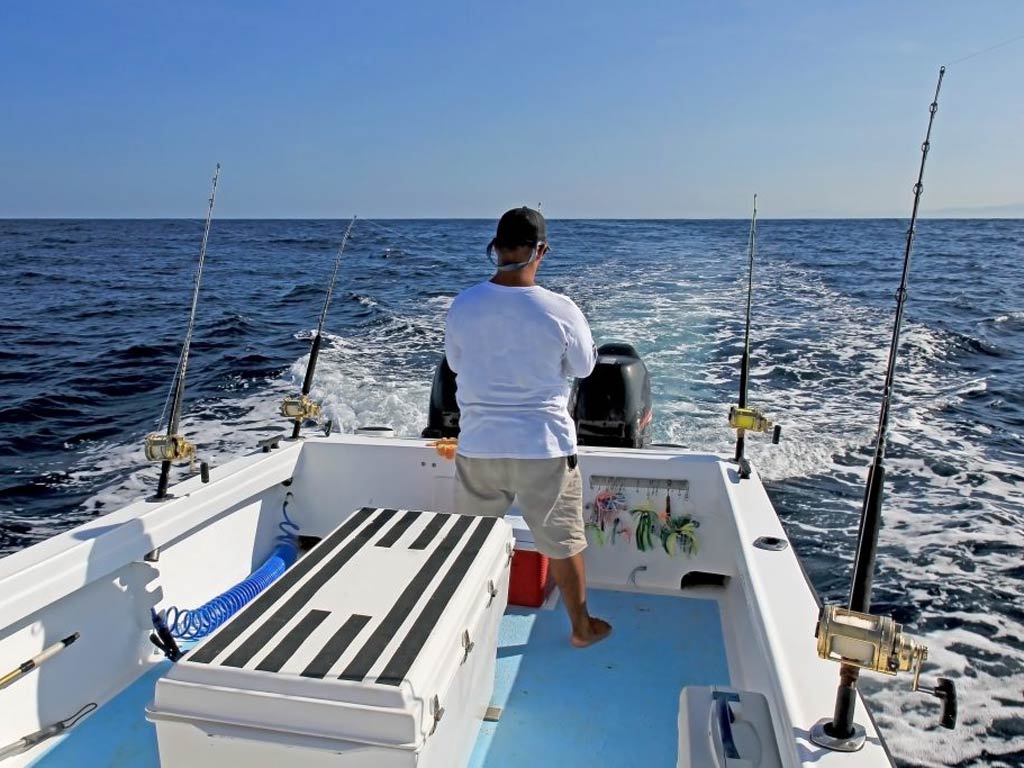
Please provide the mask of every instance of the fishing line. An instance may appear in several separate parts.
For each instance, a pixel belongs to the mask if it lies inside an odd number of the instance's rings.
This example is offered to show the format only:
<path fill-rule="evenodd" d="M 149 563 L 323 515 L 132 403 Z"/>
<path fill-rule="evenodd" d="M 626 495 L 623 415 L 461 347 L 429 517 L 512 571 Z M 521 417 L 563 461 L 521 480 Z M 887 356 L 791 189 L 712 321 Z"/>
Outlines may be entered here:
<path fill-rule="evenodd" d="M 166 495 L 172 461 L 195 458 L 195 446 L 177 433 L 180 422 L 190 346 L 195 327 L 201 278 L 206 255 L 221 165 L 217 163 L 213 177 L 197 267 L 195 273 L 191 304 L 185 337 L 172 384 L 173 395 L 170 399 L 170 413 L 166 434 L 162 435 L 157 431 L 146 436 L 145 452 L 148 459 L 161 462 L 161 471 L 155 499 L 163 499 Z M 167 401 L 158 423 L 162 424 L 167 408 Z"/>
<path fill-rule="evenodd" d="M 453 253 L 443 251 L 418 237 L 401 232 L 367 219 L 362 219 L 361 223 L 400 240 L 405 240 L 427 251 L 431 254 L 446 261 L 452 258 Z M 574 248 L 583 253 L 591 249 L 585 245 L 583 239 L 571 236 L 566 238 L 559 234 L 555 241 L 561 250 L 561 243 L 566 243 L 570 249 Z M 552 223 L 557 225 L 557 229 L 567 228 L 576 230 L 575 225 L 570 225 L 568 220 L 553 220 Z"/>
<path fill-rule="evenodd" d="M 730 426 L 736 430 L 737 437 L 734 460 L 737 464 L 738 479 L 748 479 L 751 475 L 751 466 L 745 455 L 745 441 L 747 432 L 772 432 L 772 444 L 778 444 L 781 434 L 781 426 L 773 423 L 758 408 L 751 408 L 747 406 L 750 362 L 750 341 L 752 318 L 753 275 L 756 252 L 757 220 L 757 195 L 754 194 L 748 241 L 747 278 L 747 293 L 743 350 L 740 361 L 740 379 L 738 405 L 730 408 L 729 417 Z"/>
<path fill-rule="evenodd" d="M 422 248 L 434 255 L 445 260 L 451 259 L 453 253 L 443 251 L 438 248 L 415 236 L 398 231 L 373 221 L 365 219 L 360 222 L 371 227 L 401 240 L 405 240 Z M 565 242 L 571 247 L 577 248 L 582 252 L 588 250 L 582 239 L 575 237 L 564 238 L 560 234 L 556 240 L 561 249 L 561 243 Z M 570 225 L 567 220 L 552 220 L 552 223 L 557 225 L 558 229 L 564 228 L 575 229 L 575 225 Z"/>
<path fill-rule="evenodd" d="M 1017 36 L 962 57 L 946 64 L 945 67 L 949 67 L 955 65 L 998 49 L 1019 41 L 1024 40 L 1024 33 Z"/>
<path fill-rule="evenodd" d="M 741 377 L 739 403 L 739 408 L 745 408 L 747 403 L 747 393 L 749 378 L 749 364 L 751 317 L 753 286 L 753 274 L 756 249 L 757 214 L 757 194 L 753 198 L 753 211 L 750 224 L 748 247 L 748 285 L 746 305 L 744 348 L 741 365 Z M 738 448 L 739 458 L 743 454 Z"/>
<path fill-rule="evenodd" d="M 165 417 L 175 391 L 178 370 L 180 371 L 184 353 L 184 349 L 181 350 L 175 370 L 175 375 L 172 379 L 165 399 L 163 407 L 159 416 L 155 422 L 155 429 L 159 430 L 163 426 Z"/>
<path fill-rule="evenodd" d="M 336 283 L 343 255 L 352 233 L 356 219 L 354 215 L 346 229 L 336 256 L 332 273 L 327 289 L 323 307 L 319 317 L 317 329 L 312 339 L 301 391 L 299 397 L 285 397 L 281 407 L 281 414 L 294 422 L 292 434 L 292 440 L 298 439 L 303 422 L 318 418 L 322 412 L 320 406 L 309 398 L 323 336 L 323 330 Z"/>
<path fill-rule="evenodd" d="M 178 389 L 175 395 L 169 428 L 170 432 L 176 431 L 180 420 L 181 399 L 183 395 L 185 376 L 187 372 L 188 357 L 196 320 L 199 292 L 202 273 L 205 261 L 220 170 L 219 162 L 215 169 L 201 244 L 199 258 L 194 277 L 193 292 L 186 333 L 175 378 Z"/>
<path fill-rule="evenodd" d="M 452 254 L 442 251 L 436 247 L 414 236 L 399 232 L 383 225 L 364 219 L 362 223 L 397 238 L 406 240 L 420 247 L 429 251 L 433 254 L 447 260 L 451 258 Z"/>
<path fill-rule="evenodd" d="M 343 254 L 351 235 L 356 219 L 354 215 L 345 232 L 340 246 L 337 253 L 324 304 L 319 319 L 317 331 L 318 335 L 322 333 L 324 325 L 335 286 Z"/>
<path fill-rule="evenodd" d="M 593 249 L 584 244 L 584 238 L 574 220 L 564 219 L 557 219 L 552 221 L 556 226 L 556 231 L 564 228 L 568 231 L 570 236 L 566 239 L 559 233 L 556 241 L 561 251 L 564 248 L 575 249 L 582 253 Z"/>
<path fill-rule="evenodd" d="M 164 407 L 157 422 L 158 430 L 164 423 L 164 418 L 167 414 L 168 405 L 176 394 L 175 390 L 180 381 L 183 387 L 184 374 L 188 364 L 188 350 L 191 345 L 191 338 L 196 328 L 196 310 L 199 304 L 199 288 L 203 275 L 203 265 L 206 261 L 206 248 L 210 238 L 210 225 L 213 219 L 213 205 L 217 195 L 217 181 L 220 177 L 220 163 L 218 163 L 213 175 L 213 187 L 210 192 L 210 199 L 206 217 L 206 222 L 203 228 L 203 240 L 199 252 L 199 263 L 196 268 L 196 272 L 193 277 L 193 297 L 188 313 L 188 323 L 185 333 L 185 340 L 178 355 L 178 364 L 174 371 L 174 377 L 171 381 L 171 385 L 167 392 L 167 397 L 164 401 Z M 177 430 L 177 421 L 180 417 L 180 401 L 174 404 L 179 411 L 177 418 L 171 413 L 172 424 L 170 428 L 172 432 Z"/>

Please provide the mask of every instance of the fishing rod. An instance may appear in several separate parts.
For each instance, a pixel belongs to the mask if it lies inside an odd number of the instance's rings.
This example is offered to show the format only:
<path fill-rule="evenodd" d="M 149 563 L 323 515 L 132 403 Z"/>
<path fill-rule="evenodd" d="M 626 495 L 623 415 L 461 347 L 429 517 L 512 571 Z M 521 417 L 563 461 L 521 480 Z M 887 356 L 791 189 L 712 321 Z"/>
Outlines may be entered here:
<path fill-rule="evenodd" d="M 172 393 L 168 399 L 171 403 L 171 410 L 166 433 L 155 432 L 148 435 L 145 441 L 145 454 L 150 461 L 161 461 L 161 472 L 155 499 L 160 500 L 166 497 L 171 465 L 175 461 L 194 461 L 196 453 L 195 445 L 178 433 L 180 422 L 191 341 L 194 330 L 202 272 L 206 255 L 220 170 L 218 162 L 212 180 L 212 188 L 208 203 L 208 207 L 194 282 L 191 306 L 185 338 L 172 386 Z M 166 402 L 158 424 L 161 423 L 168 407 Z M 204 466 L 204 480 L 207 473 Z"/>
<path fill-rule="evenodd" d="M 296 397 L 286 397 L 282 403 L 281 414 L 294 422 L 291 439 L 298 439 L 302 425 L 305 421 L 318 418 L 322 409 L 309 396 L 321 346 L 323 329 L 337 278 L 343 254 L 357 217 L 353 216 L 347 227 L 337 253 L 331 278 L 328 285 L 323 307 L 319 317 L 319 322 L 311 343 L 310 351 L 300 395 Z"/>
<path fill-rule="evenodd" d="M 737 463 L 739 478 L 748 479 L 751 473 L 750 462 L 744 457 L 746 432 L 773 432 L 772 443 L 778 444 L 781 434 L 781 426 L 775 425 L 763 415 L 760 410 L 747 407 L 748 384 L 749 380 L 751 316 L 753 289 L 753 272 L 756 247 L 757 196 L 755 193 L 753 201 L 753 209 L 750 226 L 748 249 L 748 285 L 746 311 L 744 347 L 740 363 L 740 387 L 738 405 L 731 408 L 729 415 L 730 426 L 737 430 L 737 439 L 734 459 Z"/>
<path fill-rule="evenodd" d="M 44 727 L 10 744 L 0 748 L 0 761 L 26 752 L 42 742 L 55 737 L 74 726 L 85 717 L 98 709 L 98 704 L 93 701 L 84 706 L 71 716 Z"/>
<path fill-rule="evenodd" d="M 22 663 L 12 671 L 0 677 L 0 689 L 4 688 L 37 668 L 72 644 L 80 637 L 80 633 L 75 632 L 62 640 L 50 646 L 28 660 Z"/>
<path fill-rule="evenodd" d="M 893 397 L 898 349 L 906 299 L 912 251 L 923 185 L 923 178 L 945 67 L 941 67 L 929 113 L 927 132 L 921 147 L 921 157 L 909 227 L 907 231 L 900 285 L 895 295 L 896 306 L 873 459 L 868 476 L 861 517 L 854 571 L 847 608 L 832 604 L 823 607 L 816 632 L 819 657 L 840 662 L 840 677 L 833 718 L 820 720 L 811 730 L 811 741 L 837 751 L 856 751 L 865 741 L 865 728 L 853 722 L 856 699 L 856 685 L 862 668 L 893 675 L 900 671 L 913 671 L 912 690 L 934 695 L 943 702 L 941 726 L 952 729 L 955 725 L 957 714 L 956 690 L 952 680 L 939 677 L 935 689 L 919 685 L 921 667 L 928 655 L 928 648 L 902 632 L 902 626 L 889 617 L 874 616 L 869 613 L 879 531 L 885 474 L 884 461 L 888 434 L 889 415 Z"/>

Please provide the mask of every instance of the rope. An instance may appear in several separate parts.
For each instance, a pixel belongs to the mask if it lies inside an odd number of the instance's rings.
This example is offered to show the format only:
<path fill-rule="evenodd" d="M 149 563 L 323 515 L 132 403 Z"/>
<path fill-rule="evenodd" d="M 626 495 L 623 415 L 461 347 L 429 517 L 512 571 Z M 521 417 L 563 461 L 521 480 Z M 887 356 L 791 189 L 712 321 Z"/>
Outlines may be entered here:
<path fill-rule="evenodd" d="M 94 701 L 84 706 L 77 712 L 73 715 L 59 722 L 65 729 L 73 727 L 80 720 L 84 717 L 97 709 L 98 705 Z"/>

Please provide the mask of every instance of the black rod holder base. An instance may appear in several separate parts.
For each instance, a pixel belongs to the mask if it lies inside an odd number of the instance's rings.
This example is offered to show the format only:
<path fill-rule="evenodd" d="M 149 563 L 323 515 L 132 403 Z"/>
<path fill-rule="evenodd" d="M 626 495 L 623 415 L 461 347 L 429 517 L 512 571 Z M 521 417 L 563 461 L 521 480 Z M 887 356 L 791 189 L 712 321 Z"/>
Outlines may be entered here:
<path fill-rule="evenodd" d="M 817 745 L 833 751 L 848 752 L 856 752 L 862 748 L 866 740 L 866 732 L 863 726 L 854 723 L 852 727 L 852 734 L 846 737 L 831 734 L 832 721 L 828 718 L 822 718 L 812 727 L 810 733 L 810 740 Z"/>

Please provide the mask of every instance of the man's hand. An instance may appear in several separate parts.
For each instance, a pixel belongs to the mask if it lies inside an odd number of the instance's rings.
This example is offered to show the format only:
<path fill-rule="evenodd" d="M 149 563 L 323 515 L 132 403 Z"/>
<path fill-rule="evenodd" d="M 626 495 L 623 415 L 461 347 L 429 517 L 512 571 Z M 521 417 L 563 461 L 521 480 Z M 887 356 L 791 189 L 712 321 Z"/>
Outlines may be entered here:
<path fill-rule="evenodd" d="M 454 460 L 457 450 L 457 438 L 442 438 L 438 440 L 430 442 L 426 445 L 434 447 L 438 455 L 448 460 Z"/>

